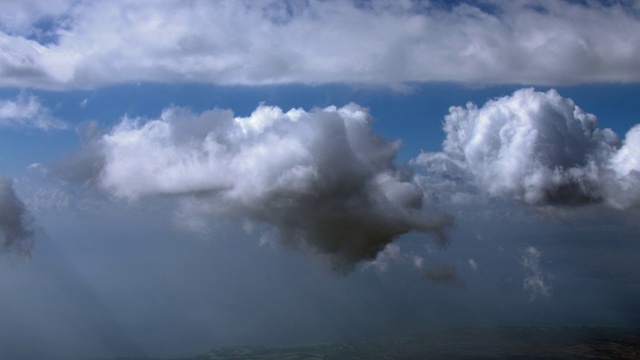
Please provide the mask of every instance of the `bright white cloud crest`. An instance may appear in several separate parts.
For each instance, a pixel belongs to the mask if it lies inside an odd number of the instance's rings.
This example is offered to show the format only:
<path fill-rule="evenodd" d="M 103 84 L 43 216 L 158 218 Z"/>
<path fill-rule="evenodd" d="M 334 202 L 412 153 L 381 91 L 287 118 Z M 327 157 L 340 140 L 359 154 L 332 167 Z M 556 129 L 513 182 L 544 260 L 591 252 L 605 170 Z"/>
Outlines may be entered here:
<path fill-rule="evenodd" d="M 1 2 L 0 13 L 21 15 L 16 17 L 0 17 L 0 85 L 57 88 L 91 87 L 133 81 L 172 82 L 178 81 L 229 84 L 327 83 L 338 82 L 396 84 L 408 81 L 455 81 L 467 83 L 491 83 L 568 84 L 591 82 L 636 82 L 640 80 L 640 22 L 635 8 L 621 4 L 603 5 L 593 1 L 586 5 L 565 1 L 538 1 L 492 2 L 479 6 L 462 2 L 448 7 L 434 2 L 394 1 L 279 1 L 120 1 L 78 1 L 35 2 Z M 49 21 L 46 27 L 40 23 L 43 19 Z"/>
<path fill-rule="evenodd" d="M 522 88 L 512 95 L 489 101 L 480 108 L 470 102 L 464 107 L 450 107 L 450 114 L 446 116 L 444 126 L 447 136 L 441 153 L 423 153 L 414 161 L 432 171 L 446 171 L 473 183 L 491 195 L 513 197 L 532 204 L 566 204 L 577 205 L 604 201 L 617 208 L 623 208 L 640 205 L 640 197 L 636 190 L 639 186 L 640 165 L 638 159 L 640 126 L 636 126 L 629 131 L 622 147 L 618 137 L 611 129 L 599 129 L 596 117 L 583 111 L 570 100 L 562 97 L 554 89 L 544 93 Z"/>
<path fill-rule="evenodd" d="M 98 185 L 116 196 L 132 199 L 147 195 L 170 194 L 188 196 L 180 216 L 191 224 L 198 223 L 193 217 L 219 215 L 271 225 L 276 228 L 280 239 L 287 243 L 308 245 L 318 251 L 332 255 L 336 268 L 346 270 L 359 261 L 374 259 L 378 252 L 400 235 L 412 231 L 432 233 L 440 243 L 451 220 L 447 215 L 424 211 L 422 191 L 413 183 L 413 174 L 394 168 L 393 161 L 400 143 L 387 141 L 374 134 L 371 128 L 372 119 L 366 110 L 353 104 L 340 108 L 332 107 L 308 112 L 298 108 L 285 112 L 276 107 L 260 106 L 248 118 L 234 117 L 230 111 L 212 110 L 197 114 L 181 108 L 167 108 L 158 119 L 144 122 L 138 119 L 125 119 L 109 133 L 99 138 L 94 147 L 103 165 L 96 180 Z"/>

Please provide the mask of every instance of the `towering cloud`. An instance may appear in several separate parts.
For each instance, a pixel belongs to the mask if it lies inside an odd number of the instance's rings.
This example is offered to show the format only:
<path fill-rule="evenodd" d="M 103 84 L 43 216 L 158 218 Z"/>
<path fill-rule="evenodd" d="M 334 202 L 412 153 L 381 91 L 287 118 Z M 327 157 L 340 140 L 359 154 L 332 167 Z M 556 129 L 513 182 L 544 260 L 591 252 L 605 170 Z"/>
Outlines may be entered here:
<path fill-rule="evenodd" d="M 458 1 L 453 3 L 441 1 L 274 0 L 156 1 L 87 1 L 58 0 L 54 1 L 2 1 L 0 8 L 0 86 L 56 88 L 92 87 L 117 83 L 141 81 L 166 82 L 203 82 L 221 84 L 241 84 L 324 83 L 343 82 L 393 85 L 408 81 L 455 81 L 467 83 L 492 83 L 562 84 L 640 81 L 640 49 L 638 8 L 629 1 L 594 1 L 584 2 L 555 0 L 499 2 Z"/>
<path fill-rule="evenodd" d="M 569 99 L 563 98 L 554 89 L 544 93 L 529 88 L 516 91 L 513 95 L 489 101 L 480 108 L 470 102 L 464 107 L 451 107 L 444 124 L 446 139 L 443 144 L 443 153 L 423 153 L 416 158 L 415 163 L 423 165 L 430 172 L 446 172 L 462 183 L 471 183 L 492 196 L 512 197 L 531 204 L 574 205 L 603 202 L 618 208 L 628 208 L 640 205 L 640 197 L 637 190 L 640 186 L 640 164 L 638 160 L 640 125 L 630 130 L 622 145 L 616 133 L 609 129 L 599 129 L 596 117 L 583 111 Z"/>
<path fill-rule="evenodd" d="M 380 250 L 400 235 L 412 231 L 431 233 L 441 242 L 445 242 L 444 233 L 451 221 L 448 216 L 423 209 L 423 194 L 414 183 L 412 172 L 394 167 L 393 162 L 400 143 L 385 141 L 371 130 L 372 119 L 366 110 L 352 104 L 341 108 L 330 107 L 309 112 L 299 109 L 284 112 L 278 107 L 260 106 L 248 118 L 234 117 L 230 111 L 216 110 L 195 114 L 184 108 L 167 108 L 158 119 L 143 121 L 139 119 L 125 119 L 109 133 L 95 139 L 93 145 L 86 147 L 95 154 L 78 158 L 96 158 L 100 169 L 95 180 L 99 187 L 121 198 L 135 199 L 150 195 L 179 195 L 185 202 L 180 217 L 187 222 L 187 227 L 195 223 L 192 218 L 206 216 L 225 216 L 254 223 L 271 225 L 277 229 L 279 239 L 286 243 L 305 245 L 331 256 L 337 269 L 347 270 L 359 261 L 374 259 Z"/>
<path fill-rule="evenodd" d="M 33 228 L 33 221 L 23 204 L 14 191 L 11 180 L 4 178 L 0 178 L 0 233 L 2 236 L 2 242 L 1 246 L 2 250 L 7 251 L 16 252 L 22 255 L 28 255 L 32 249 L 35 232 Z"/>

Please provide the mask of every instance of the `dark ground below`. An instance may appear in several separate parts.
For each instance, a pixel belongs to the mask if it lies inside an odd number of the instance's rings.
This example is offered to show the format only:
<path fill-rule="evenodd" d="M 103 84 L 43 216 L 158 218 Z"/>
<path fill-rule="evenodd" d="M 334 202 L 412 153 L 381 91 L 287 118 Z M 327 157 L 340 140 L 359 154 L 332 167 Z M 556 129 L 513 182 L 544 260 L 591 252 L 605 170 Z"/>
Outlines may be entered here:
<path fill-rule="evenodd" d="M 571 326 L 567 327 L 511 327 L 489 328 L 461 328 L 429 333 L 409 338 L 402 337 L 350 342 L 318 344 L 305 346 L 282 348 L 252 347 L 226 347 L 214 348 L 208 353 L 189 358 L 171 360 L 249 359 L 264 360 L 268 359 L 299 360 L 358 359 L 435 359 L 439 360 L 486 359 L 640 359 L 640 329 L 584 326 Z M 143 359 L 122 358 L 118 360 L 141 360 Z M 144 360 L 160 360 L 146 357 Z"/>

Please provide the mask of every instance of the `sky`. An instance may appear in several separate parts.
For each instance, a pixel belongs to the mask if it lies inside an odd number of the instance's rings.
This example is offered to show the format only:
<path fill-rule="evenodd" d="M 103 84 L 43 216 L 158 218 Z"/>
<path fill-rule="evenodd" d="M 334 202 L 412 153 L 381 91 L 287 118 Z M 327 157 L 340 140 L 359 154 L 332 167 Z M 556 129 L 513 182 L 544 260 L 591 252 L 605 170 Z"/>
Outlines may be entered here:
<path fill-rule="evenodd" d="M 215 346 L 242 345 L 284 346 L 415 334 L 459 327 L 594 325 L 640 327 L 640 114 L 640 4 L 636 1 L 388 1 L 384 0 L 128 1 L 0 1 L 0 319 L 0 358 L 84 359 L 124 356 L 194 356 Z"/>

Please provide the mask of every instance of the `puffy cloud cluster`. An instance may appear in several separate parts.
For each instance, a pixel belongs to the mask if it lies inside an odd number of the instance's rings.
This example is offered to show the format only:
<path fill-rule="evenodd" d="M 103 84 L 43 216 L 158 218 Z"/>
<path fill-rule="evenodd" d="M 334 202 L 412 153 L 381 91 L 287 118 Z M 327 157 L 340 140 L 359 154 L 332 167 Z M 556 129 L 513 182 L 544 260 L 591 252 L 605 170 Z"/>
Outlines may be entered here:
<path fill-rule="evenodd" d="M 29 95 L 25 93 L 21 93 L 14 99 L 10 99 L 0 100 L 0 126 L 36 128 L 41 130 L 66 129 L 66 124 L 62 121 L 52 116 L 49 109 L 40 103 L 39 99 L 33 95 Z"/>
<path fill-rule="evenodd" d="M 640 80 L 640 48 L 638 8 L 623 2 L 582 2 L 552 0 L 479 3 L 465 0 L 447 6 L 439 2 L 374 0 L 370 1 L 225 0 L 209 1 L 87 1 L 58 0 L 54 1 L 4 1 L 0 3 L 0 80 L 2 86 L 57 88 L 92 87 L 116 83 L 141 81 L 168 82 L 180 81 L 231 84 L 329 83 L 344 82 L 394 85 L 407 81 L 457 81 L 467 83 L 571 84 L 589 82 L 636 82 Z"/>
<path fill-rule="evenodd" d="M 452 182 L 457 182 L 459 186 L 473 184 L 492 196 L 513 197 L 530 204 L 575 205 L 604 202 L 616 208 L 638 207 L 640 203 L 640 125 L 633 126 L 622 143 L 611 129 L 599 129 L 596 117 L 583 111 L 572 100 L 561 97 L 554 89 L 544 93 L 529 88 L 518 90 L 512 95 L 489 101 L 481 108 L 469 102 L 465 107 L 451 107 L 444 124 L 446 136 L 441 153 L 424 153 L 415 158 L 415 163 L 423 165 L 428 172 L 435 174 L 446 174 Z"/>
<path fill-rule="evenodd" d="M 449 216 L 423 209 L 423 194 L 413 181 L 413 173 L 394 167 L 393 162 L 400 142 L 389 142 L 376 135 L 371 128 L 372 119 L 366 110 L 353 104 L 341 108 L 331 107 L 307 112 L 299 108 L 284 112 L 278 107 L 260 106 L 248 117 L 234 117 L 231 112 L 216 109 L 197 114 L 183 108 L 167 108 L 159 118 L 147 121 L 126 118 L 108 133 L 95 138 L 84 150 L 92 153 L 77 158 L 95 160 L 91 165 L 99 164 L 99 171 L 78 172 L 97 177 L 93 180 L 101 188 L 118 197 L 132 199 L 150 195 L 178 195 L 185 201 L 180 216 L 186 227 L 202 228 L 202 216 L 224 216 L 256 224 L 267 224 L 277 229 L 277 238 L 286 243 L 307 246 L 332 257 L 336 268 L 347 270 L 362 260 L 372 260 L 388 244 L 402 234 L 413 231 L 431 233 L 441 242 L 445 242 L 444 233 L 451 221 Z"/>
<path fill-rule="evenodd" d="M 33 220 L 22 202 L 17 196 L 13 188 L 12 180 L 4 178 L 0 178 L 0 233 L 2 236 L 1 250 L 15 252 L 22 255 L 26 255 L 30 254 L 33 244 L 35 233 L 33 226 Z"/>

